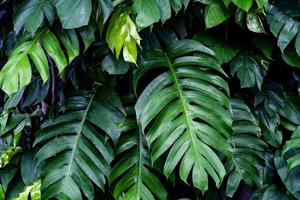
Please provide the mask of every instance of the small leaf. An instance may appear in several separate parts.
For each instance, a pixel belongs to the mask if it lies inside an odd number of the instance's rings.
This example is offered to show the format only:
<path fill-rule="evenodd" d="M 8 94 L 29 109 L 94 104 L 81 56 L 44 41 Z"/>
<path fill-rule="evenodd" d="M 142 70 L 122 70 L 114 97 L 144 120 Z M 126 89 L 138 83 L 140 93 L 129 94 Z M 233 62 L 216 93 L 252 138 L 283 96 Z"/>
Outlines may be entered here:
<path fill-rule="evenodd" d="M 247 14 L 247 26 L 250 31 L 257 33 L 265 33 L 265 32 L 262 21 L 261 22 L 260 16 L 253 12 L 251 12 Z"/>
<path fill-rule="evenodd" d="M 217 4 L 214 4 L 206 6 L 205 11 L 205 22 L 206 28 L 211 28 L 220 24 L 225 21 L 230 17 L 230 13 L 229 12 L 225 7 L 221 7 Z"/>

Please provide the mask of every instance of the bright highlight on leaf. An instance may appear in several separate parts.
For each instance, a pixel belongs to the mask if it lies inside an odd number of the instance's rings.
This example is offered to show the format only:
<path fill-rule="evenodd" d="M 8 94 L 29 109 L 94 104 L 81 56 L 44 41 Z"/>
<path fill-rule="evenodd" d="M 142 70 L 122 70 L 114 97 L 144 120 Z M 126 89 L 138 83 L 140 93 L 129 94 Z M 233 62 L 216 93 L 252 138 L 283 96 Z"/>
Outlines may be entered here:
<path fill-rule="evenodd" d="M 137 57 L 137 45 L 140 45 L 140 41 L 141 39 L 138 33 L 135 25 L 131 19 L 130 16 L 130 11 L 128 10 L 120 9 L 116 11 L 115 11 L 109 23 L 108 29 L 106 35 L 106 40 L 108 44 L 110 49 L 114 52 L 115 52 L 117 58 L 118 58 L 122 49 L 124 60 L 131 63 L 136 63 Z"/>
<path fill-rule="evenodd" d="M 25 187 L 23 191 L 19 194 L 18 193 L 18 197 L 12 199 L 15 200 L 40 200 L 41 198 L 41 180 L 36 180 L 32 185 L 28 186 Z"/>

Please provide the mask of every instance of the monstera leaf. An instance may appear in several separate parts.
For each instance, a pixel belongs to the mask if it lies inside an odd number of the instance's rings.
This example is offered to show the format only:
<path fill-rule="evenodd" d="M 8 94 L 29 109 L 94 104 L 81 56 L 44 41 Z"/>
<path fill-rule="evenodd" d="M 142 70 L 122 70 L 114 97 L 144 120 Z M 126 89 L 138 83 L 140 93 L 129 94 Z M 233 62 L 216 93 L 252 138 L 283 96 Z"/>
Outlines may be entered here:
<path fill-rule="evenodd" d="M 30 60 L 31 60 L 41 76 L 44 82 L 48 79 L 49 75 L 49 60 L 52 59 L 58 68 L 59 72 L 62 72 L 69 62 L 70 63 L 76 56 L 78 56 L 80 51 L 79 46 L 79 41 L 75 31 L 74 30 L 64 31 L 60 32 L 57 37 L 53 32 L 44 30 L 39 33 L 32 38 L 27 35 L 20 41 L 16 44 L 7 61 L 0 73 L 0 85 L 3 91 L 9 95 L 11 95 L 30 83 L 32 75 L 31 64 Z M 63 48 L 67 49 L 65 55 Z M 51 58 L 47 58 L 48 55 Z M 86 39 L 82 38 L 84 40 Z"/>
<path fill-rule="evenodd" d="M 247 88 L 256 86 L 260 89 L 261 89 L 262 83 L 268 69 L 268 65 L 265 65 L 247 52 L 242 52 L 237 56 L 236 56 L 230 64 L 230 68 L 231 72 L 232 75 L 236 75 L 239 79 L 240 80 L 241 88 Z"/>
<path fill-rule="evenodd" d="M 145 138 L 143 134 L 136 121 L 134 107 L 130 106 L 132 99 L 131 97 L 126 97 L 125 102 L 129 106 L 125 108 L 127 114 L 127 118 L 120 124 L 120 128 L 122 132 L 120 140 L 116 152 L 116 156 L 120 158 L 113 167 L 110 176 L 110 182 L 112 182 L 114 186 L 114 195 L 115 199 L 121 198 L 122 199 L 143 199 L 147 200 L 156 199 L 166 199 L 167 195 L 166 191 L 159 178 L 155 174 L 151 168 L 150 159 L 150 154 L 149 154 Z"/>
<path fill-rule="evenodd" d="M 150 147 L 152 164 L 160 157 L 167 156 L 164 163 L 163 173 L 168 177 L 172 174 L 178 165 L 179 171 L 180 178 L 187 183 L 189 175 L 191 175 L 193 185 L 204 192 L 208 189 L 208 174 L 212 177 L 218 187 L 221 183 L 226 173 L 223 165 L 213 148 L 230 157 L 231 153 L 232 147 L 226 140 L 231 137 L 231 119 L 230 114 L 227 110 L 230 106 L 230 101 L 228 97 L 228 87 L 226 81 L 220 76 L 210 72 L 214 70 L 224 73 L 218 65 L 211 65 L 210 61 L 205 59 L 207 55 L 214 56 L 214 52 L 197 41 L 191 40 L 181 40 L 170 45 L 167 52 L 156 51 L 147 53 L 141 58 L 140 68 L 136 71 L 134 81 L 134 87 L 137 88 L 140 79 L 148 72 L 156 69 L 163 72 L 150 82 L 140 95 L 135 107 L 137 118 L 141 126 L 141 130 L 146 134 L 146 138 Z"/>
<path fill-rule="evenodd" d="M 73 199 L 82 199 L 81 190 L 88 199 L 94 199 L 94 194 L 93 183 L 102 189 L 104 189 L 106 178 L 109 174 L 110 170 L 110 163 L 113 158 L 113 153 L 109 137 L 115 144 L 121 132 L 117 126 L 117 122 L 123 118 L 123 110 L 120 102 L 117 96 L 113 91 L 102 86 L 87 96 L 82 95 L 71 97 L 68 102 L 66 108 L 66 112 L 52 121 L 47 122 L 36 134 L 35 146 L 42 146 L 35 155 L 38 165 L 46 161 L 43 168 L 42 181 L 42 199 L 48 199 L 59 196 L 60 197 L 64 196 Z M 100 130 L 106 133 L 101 134 Z"/>
<path fill-rule="evenodd" d="M 242 100 L 236 99 L 232 99 L 231 102 L 232 108 L 233 130 L 233 141 L 234 149 L 233 160 L 229 160 L 226 164 L 227 164 L 227 170 L 229 173 L 227 184 L 226 193 L 227 196 L 232 197 L 239 185 L 242 180 L 248 183 L 253 183 L 260 187 L 262 183 L 259 176 L 259 172 L 256 165 L 261 164 L 263 160 L 262 157 L 267 148 L 267 144 L 259 138 L 261 135 L 261 130 L 259 126 L 257 121 L 251 112 L 249 108 Z"/>

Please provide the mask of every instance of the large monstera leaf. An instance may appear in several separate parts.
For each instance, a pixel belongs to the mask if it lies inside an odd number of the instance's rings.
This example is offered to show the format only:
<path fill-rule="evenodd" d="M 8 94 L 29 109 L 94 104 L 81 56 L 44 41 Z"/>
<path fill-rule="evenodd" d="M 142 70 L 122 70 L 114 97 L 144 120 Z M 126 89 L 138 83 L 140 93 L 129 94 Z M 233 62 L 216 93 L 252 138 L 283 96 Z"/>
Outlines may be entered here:
<path fill-rule="evenodd" d="M 103 190 L 107 178 L 110 171 L 110 163 L 113 158 L 113 152 L 110 142 L 110 138 L 115 144 L 120 134 L 120 131 L 116 123 L 124 117 L 120 101 L 113 91 L 104 87 L 100 87 L 89 96 L 80 95 L 70 98 L 66 106 L 66 110 L 64 114 L 45 124 L 36 134 L 35 146 L 41 146 L 35 156 L 38 164 L 44 163 L 42 178 L 42 199 L 49 199 L 55 197 L 74 199 L 82 199 L 81 190 L 88 199 L 94 199 L 94 194 L 93 183 Z"/>
<path fill-rule="evenodd" d="M 257 121 L 251 112 L 249 108 L 242 100 L 238 99 L 231 99 L 233 126 L 232 124 L 233 131 L 233 135 L 232 139 L 234 146 L 233 160 L 229 160 L 226 164 L 227 170 L 229 174 L 226 191 L 226 196 L 232 197 L 239 185 L 242 180 L 250 184 L 255 183 L 259 188 L 261 185 L 261 181 L 259 178 L 259 172 L 257 166 L 263 162 L 262 158 L 267 148 L 267 144 L 262 140 L 260 138 L 261 134 L 261 130 L 259 126 Z"/>
<path fill-rule="evenodd" d="M 138 120 L 144 133 L 151 150 L 151 159 L 152 165 L 159 157 L 167 156 L 164 163 L 164 174 L 168 177 L 172 174 L 177 166 L 179 167 L 179 174 L 182 180 L 187 182 L 190 174 L 194 186 L 205 192 L 208 188 L 208 174 L 212 177 L 218 187 L 226 174 L 225 169 L 220 159 L 212 147 L 218 150 L 227 156 L 231 155 L 232 146 L 226 140 L 231 137 L 231 119 L 230 114 L 227 110 L 230 106 L 228 86 L 224 79 L 217 75 L 217 71 L 224 73 L 219 65 L 211 65 L 211 59 L 206 59 L 209 55 L 213 60 L 214 52 L 197 41 L 191 40 L 180 40 L 169 46 L 167 52 L 156 51 L 147 53 L 142 57 L 139 69 L 135 72 L 134 86 L 136 88 L 140 78 L 149 72 L 150 70 L 159 69 L 164 72 L 151 81 L 140 95 L 135 108 Z"/>
<path fill-rule="evenodd" d="M 148 151 L 146 142 L 143 134 L 137 123 L 135 115 L 134 107 L 130 105 L 133 98 L 129 97 L 124 98 L 124 102 L 129 104 L 125 108 L 127 117 L 120 125 L 121 131 L 122 131 L 121 135 L 116 152 L 116 156 L 121 159 L 117 162 L 116 162 L 112 169 L 110 176 L 110 182 L 112 182 L 114 186 L 114 195 L 115 199 L 141 199 L 145 200 L 158 199 L 166 199 L 167 194 L 162 184 L 151 168 L 150 159 L 150 155 Z"/>
<path fill-rule="evenodd" d="M 31 60 L 45 83 L 49 76 L 49 63 L 52 59 L 61 73 L 67 65 L 80 53 L 79 42 L 79 38 L 74 30 L 63 31 L 55 35 L 53 32 L 44 30 L 33 37 L 27 35 L 22 38 L 15 46 L 8 59 L 7 63 L 3 67 L 0 73 L 0 85 L 3 91 L 9 95 L 11 95 L 30 83 L 32 75 Z M 85 41 L 90 39 L 85 32 L 82 32 L 82 39 Z M 65 54 L 63 49 L 67 49 Z M 49 58 L 46 58 L 48 54 Z"/>

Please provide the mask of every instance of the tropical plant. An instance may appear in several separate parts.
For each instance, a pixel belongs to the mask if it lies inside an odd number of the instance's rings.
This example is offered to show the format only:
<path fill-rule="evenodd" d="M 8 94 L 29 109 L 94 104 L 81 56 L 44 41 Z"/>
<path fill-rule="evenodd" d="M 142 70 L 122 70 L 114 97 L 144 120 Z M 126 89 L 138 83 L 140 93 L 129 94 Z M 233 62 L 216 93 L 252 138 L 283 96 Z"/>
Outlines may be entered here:
<path fill-rule="evenodd" d="M 76 200 L 89 199 L 147 200 L 162 199 L 251 199 L 255 200 L 284 199 L 300 199 L 300 0 L 0 0 L 0 200 L 72 199 Z"/>

